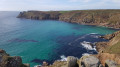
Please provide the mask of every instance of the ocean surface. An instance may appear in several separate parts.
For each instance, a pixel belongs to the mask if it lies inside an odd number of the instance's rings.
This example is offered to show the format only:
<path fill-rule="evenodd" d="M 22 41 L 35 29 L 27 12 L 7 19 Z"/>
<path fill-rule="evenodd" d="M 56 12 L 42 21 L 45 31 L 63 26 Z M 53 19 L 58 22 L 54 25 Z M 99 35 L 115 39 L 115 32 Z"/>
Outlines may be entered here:
<path fill-rule="evenodd" d="M 107 40 L 100 38 L 98 38 L 98 36 L 103 35 L 110 34 L 116 31 L 118 31 L 117 30 L 109 28 L 96 26 L 84 25 L 68 23 L 62 21 L 46 20 L 36 20 L 24 19 L 16 18 L 19 13 L 20 12 L 0 12 L 0 48 L 6 50 L 6 52 L 12 56 L 21 56 L 23 60 L 23 63 L 30 63 L 31 67 L 32 67 L 35 65 L 39 65 L 44 61 L 51 63 L 56 60 L 60 60 L 62 61 L 66 60 L 66 57 L 69 56 L 74 56 L 79 58 L 83 55 L 88 54 L 97 54 L 97 52 L 95 48 L 95 46 L 91 46 L 87 44 L 89 43 L 93 43 L 101 41 L 107 41 Z"/>

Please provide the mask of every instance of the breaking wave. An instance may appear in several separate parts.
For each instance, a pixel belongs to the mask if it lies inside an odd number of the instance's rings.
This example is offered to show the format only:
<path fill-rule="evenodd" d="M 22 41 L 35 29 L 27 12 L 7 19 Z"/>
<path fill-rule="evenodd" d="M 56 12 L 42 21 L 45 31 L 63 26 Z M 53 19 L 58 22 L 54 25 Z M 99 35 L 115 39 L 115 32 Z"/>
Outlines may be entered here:
<path fill-rule="evenodd" d="M 92 46 L 90 42 L 88 42 L 84 41 L 80 43 L 82 46 L 88 50 L 96 50 L 95 46 Z"/>
<path fill-rule="evenodd" d="M 67 57 L 65 55 L 61 55 L 60 57 L 61 59 L 57 61 L 67 61 Z"/>
<path fill-rule="evenodd" d="M 89 56 L 91 54 L 87 53 L 83 53 L 82 56 Z"/>

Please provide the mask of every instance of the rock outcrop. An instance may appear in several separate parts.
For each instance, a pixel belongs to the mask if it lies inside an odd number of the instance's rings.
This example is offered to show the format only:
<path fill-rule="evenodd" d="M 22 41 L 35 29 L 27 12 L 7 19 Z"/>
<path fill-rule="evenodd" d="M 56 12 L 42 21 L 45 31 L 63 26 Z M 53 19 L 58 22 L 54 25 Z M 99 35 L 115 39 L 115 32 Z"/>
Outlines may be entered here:
<path fill-rule="evenodd" d="M 104 67 L 105 65 L 106 60 L 112 60 L 116 62 L 118 64 L 120 64 L 120 31 L 118 31 L 112 34 L 107 34 L 109 35 L 102 36 L 102 38 L 109 39 L 109 41 L 107 42 L 100 42 L 96 43 L 96 47 L 98 51 L 99 52 L 97 56 L 101 62 Z"/>
<path fill-rule="evenodd" d="M 49 20 L 49 19 L 53 20 L 57 20 L 73 23 L 78 23 L 82 24 L 95 25 L 110 27 L 116 28 L 120 28 L 120 17 L 119 19 L 120 14 L 120 10 L 78 10 L 74 11 L 29 11 L 25 12 L 24 10 L 24 12 L 20 12 L 20 15 L 19 13 L 18 18 L 34 19 L 39 20 Z"/>
<path fill-rule="evenodd" d="M 50 20 L 48 19 L 53 20 L 58 20 L 59 19 L 59 15 L 62 14 L 57 11 L 46 12 L 44 11 L 45 12 L 41 11 L 29 11 L 27 12 L 23 11 L 25 12 L 20 12 L 20 15 L 19 13 L 18 18 L 24 18 L 29 19 L 42 20 Z"/>
<path fill-rule="evenodd" d="M 67 57 L 67 67 L 78 67 L 77 60 L 78 59 L 72 56 L 68 56 L 70 57 Z"/>
<path fill-rule="evenodd" d="M 111 60 L 106 60 L 105 65 L 105 67 L 117 67 L 117 63 Z"/>
<path fill-rule="evenodd" d="M 83 58 L 82 56 L 78 62 L 79 66 L 80 67 L 99 67 L 101 65 L 99 59 L 97 57 L 93 56 L 83 56 Z"/>
<path fill-rule="evenodd" d="M 11 57 L 13 56 L 9 56 L 9 54 L 7 54 L 4 50 L 0 49 L 0 67 L 30 67 L 29 64 L 23 64 L 22 61 L 21 57 L 17 56 Z"/>

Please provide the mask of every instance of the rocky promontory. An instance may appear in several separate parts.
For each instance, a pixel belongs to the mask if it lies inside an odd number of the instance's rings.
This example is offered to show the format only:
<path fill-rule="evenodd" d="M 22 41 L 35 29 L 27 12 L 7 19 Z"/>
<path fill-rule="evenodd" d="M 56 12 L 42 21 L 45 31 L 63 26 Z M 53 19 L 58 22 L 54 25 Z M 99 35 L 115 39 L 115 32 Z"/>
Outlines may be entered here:
<path fill-rule="evenodd" d="M 4 51 L 5 50 L 0 49 L 0 67 L 30 67 L 30 65 L 28 64 L 23 64 L 22 61 L 21 57 L 17 56 L 11 56 Z"/>
<path fill-rule="evenodd" d="M 112 10 L 82 10 L 66 11 L 28 11 L 20 12 L 20 15 L 19 13 L 18 18 L 34 19 L 39 20 L 56 20 L 68 22 L 73 23 L 83 24 L 94 25 L 104 26 L 109 27 L 116 28 L 120 28 L 120 10 L 114 10 L 110 9 Z"/>

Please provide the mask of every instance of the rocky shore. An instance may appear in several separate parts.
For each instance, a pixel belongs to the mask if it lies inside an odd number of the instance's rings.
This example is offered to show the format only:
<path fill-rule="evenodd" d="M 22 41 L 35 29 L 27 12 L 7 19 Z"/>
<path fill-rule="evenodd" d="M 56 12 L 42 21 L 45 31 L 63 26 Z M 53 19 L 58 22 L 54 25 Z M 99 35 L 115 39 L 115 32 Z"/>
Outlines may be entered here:
<path fill-rule="evenodd" d="M 0 49 L 0 67 L 30 67 L 30 65 L 28 64 L 23 64 L 22 61 L 21 57 L 17 56 L 11 56 L 4 51 L 5 50 Z"/>
<path fill-rule="evenodd" d="M 96 43 L 96 48 L 98 52 L 98 54 L 94 55 L 87 55 L 80 57 L 82 58 L 77 58 L 72 56 L 68 56 L 67 59 L 67 61 L 56 61 L 51 65 L 47 65 L 49 64 L 45 65 L 44 62 L 42 66 L 39 67 L 120 67 L 120 42 L 119 44 L 120 40 L 120 31 L 118 31 L 112 34 L 110 34 L 103 36 L 100 37 L 102 38 L 109 39 L 109 41 L 107 42 L 100 42 Z"/>
<path fill-rule="evenodd" d="M 109 27 L 116 28 L 120 28 L 120 16 L 119 18 L 120 14 L 120 10 L 75 10 L 73 11 L 28 11 L 20 12 L 20 15 L 19 13 L 18 18 L 34 19 L 37 20 L 56 20 L 68 22 L 73 23 L 84 24 L 91 25 L 95 25 Z"/>
<path fill-rule="evenodd" d="M 56 20 L 68 22 L 73 23 L 83 24 L 94 25 L 110 27 L 115 28 L 120 28 L 120 10 L 77 10 L 75 11 L 28 11 L 20 12 L 20 15 L 19 13 L 18 18 L 34 19 L 37 20 Z M 35 67 L 119 67 L 120 67 L 120 31 L 117 31 L 117 32 L 103 36 L 100 37 L 102 38 L 110 40 L 107 42 L 100 42 L 96 43 L 96 48 L 98 52 L 98 54 L 94 55 L 90 55 L 80 57 L 82 58 L 77 58 L 72 56 L 68 56 L 67 59 L 67 61 L 56 61 L 51 65 L 50 65 L 46 62 L 42 62 L 44 63 L 40 66 L 39 65 Z M 1 48 L 0 53 L 0 67 L 30 67 L 30 65 L 28 64 L 23 64 L 22 61 L 21 57 L 17 56 L 13 57 L 8 54 L 3 50 Z"/>

